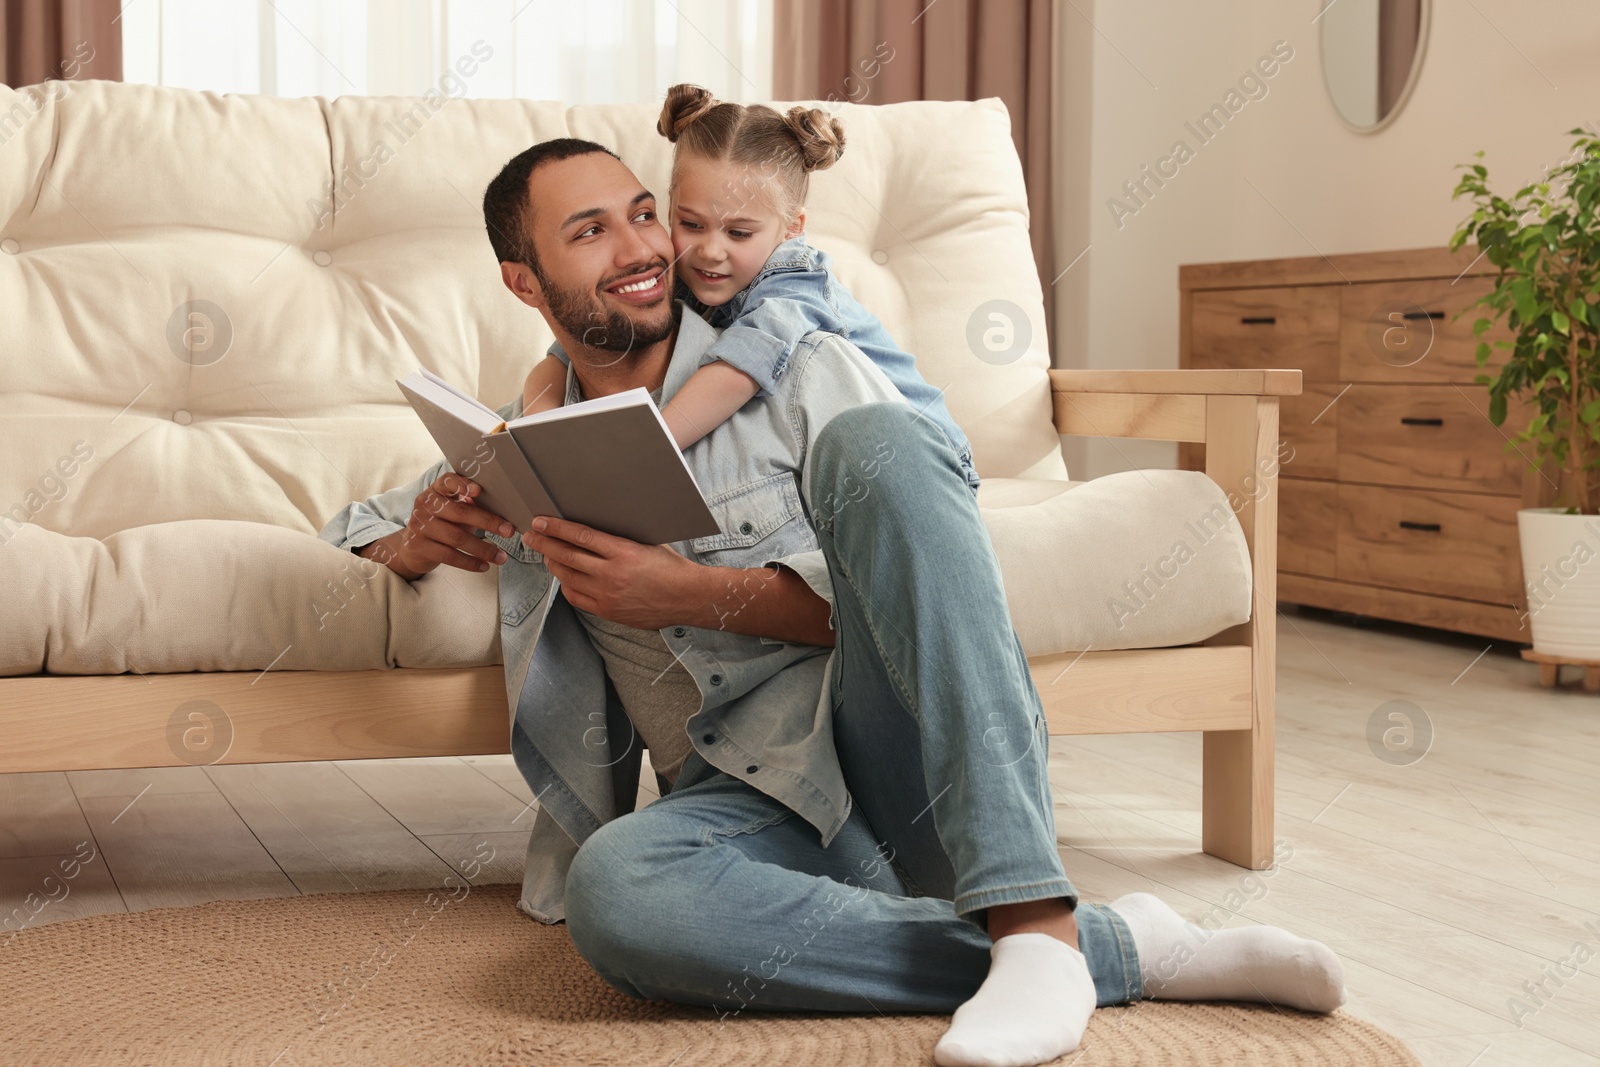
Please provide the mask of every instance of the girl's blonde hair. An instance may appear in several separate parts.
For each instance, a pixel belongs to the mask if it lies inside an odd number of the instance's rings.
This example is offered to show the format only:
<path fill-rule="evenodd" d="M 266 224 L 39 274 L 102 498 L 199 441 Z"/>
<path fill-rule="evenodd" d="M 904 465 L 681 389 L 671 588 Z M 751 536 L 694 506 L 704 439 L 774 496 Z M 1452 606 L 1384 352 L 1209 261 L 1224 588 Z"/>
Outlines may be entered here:
<path fill-rule="evenodd" d="M 685 151 L 704 159 L 757 168 L 771 180 L 779 194 L 776 206 L 787 222 L 793 220 L 805 203 L 811 171 L 831 167 L 843 154 L 845 139 L 842 123 L 819 109 L 794 106 L 784 115 L 762 104 L 745 105 L 717 100 L 706 88 L 682 82 L 669 88 L 657 125 L 658 132 L 676 145 L 673 179 L 674 190 L 677 182 L 677 162 Z"/>

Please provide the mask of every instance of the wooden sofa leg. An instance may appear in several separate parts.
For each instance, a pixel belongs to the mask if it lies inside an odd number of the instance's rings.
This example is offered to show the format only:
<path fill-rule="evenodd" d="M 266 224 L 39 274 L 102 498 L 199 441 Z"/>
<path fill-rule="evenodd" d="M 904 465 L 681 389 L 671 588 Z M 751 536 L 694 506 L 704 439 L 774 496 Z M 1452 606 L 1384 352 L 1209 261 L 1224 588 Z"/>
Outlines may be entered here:
<path fill-rule="evenodd" d="M 1273 863 L 1275 700 L 1278 398 L 1274 396 L 1212 396 L 1207 399 L 1206 430 L 1206 472 L 1229 496 L 1235 507 L 1252 559 L 1253 609 L 1250 620 L 1215 637 L 1206 643 L 1245 644 L 1251 648 L 1252 729 L 1204 732 L 1203 751 L 1202 844 L 1205 852 L 1252 870 L 1268 869 Z"/>
<path fill-rule="evenodd" d="M 1203 734 L 1202 848 L 1206 853 L 1252 870 L 1266 869 L 1273 864 L 1273 746 L 1270 716 L 1265 729 L 1246 731 L 1210 731 Z"/>

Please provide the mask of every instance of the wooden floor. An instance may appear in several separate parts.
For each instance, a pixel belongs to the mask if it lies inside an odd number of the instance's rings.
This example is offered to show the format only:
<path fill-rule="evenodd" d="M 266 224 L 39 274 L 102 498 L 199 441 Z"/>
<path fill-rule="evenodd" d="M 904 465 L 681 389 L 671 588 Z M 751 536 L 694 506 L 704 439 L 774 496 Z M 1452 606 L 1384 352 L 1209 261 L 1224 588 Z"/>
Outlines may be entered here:
<path fill-rule="evenodd" d="M 1405 1037 L 1425 1064 L 1455 1067 L 1600 1063 L 1600 697 L 1537 688 L 1535 666 L 1518 660 L 1514 646 L 1290 607 L 1279 617 L 1278 870 L 1252 874 L 1199 853 L 1199 736 L 1169 735 L 1053 739 L 1050 758 L 1066 870 L 1089 900 L 1141 889 L 1155 891 L 1193 919 L 1218 908 L 1228 924 L 1274 923 L 1328 942 L 1345 961 L 1353 1011 Z M 0 917 L 33 894 L 57 896 L 30 920 L 40 924 L 97 913 L 299 893 L 437 886 L 464 862 L 491 856 L 476 882 L 518 881 L 531 814 L 529 791 L 507 757 L 0 775 Z M 1368 740 L 1370 720 L 1401 728 L 1395 709 L 1432 728 L 1425 756 L 1406 764 L 1405 733 L 1390 734 L 1395 752 Z M 90 852 L 66 892 L 45 880 L 65 857 Z M 1422 749 L 1421 729 L 1411 734 L 1409 755 Z"/>

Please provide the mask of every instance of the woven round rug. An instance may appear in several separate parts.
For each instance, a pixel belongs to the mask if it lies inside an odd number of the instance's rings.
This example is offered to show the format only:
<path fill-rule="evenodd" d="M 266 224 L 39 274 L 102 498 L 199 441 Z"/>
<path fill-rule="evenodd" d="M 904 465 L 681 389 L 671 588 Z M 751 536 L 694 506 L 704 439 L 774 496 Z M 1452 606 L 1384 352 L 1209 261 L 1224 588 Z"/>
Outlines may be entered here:
<path fill-rule="evenodd" d="M 442 891 L 411 890 L 213 902 L 197 907 L 94 916 L 27 929 L 0 941 L 0 1059 L 8 1064 L 248 1064 L 271 1067 L 323 1064 L 510 1064 L 686 1067 L 932 1064 L 932 1047 L 949 1022 L 946 1016 L 747 1013 L 720 1021 L 712 1011 L 627 998 L 604 983 L 575 952 L 563 926 L 540 925 L 515 909 L 516 885 Z M 1346 1013 L 1316 1016 L 1264 1006 L 1147 1002 L 1097 1011 L 1081 1049 L 1055 1062 L 1079 1067 L 1150 1065 L 1276 1065 L 1358 1067 L 1418 1063 L 1399 1039 Z"/>

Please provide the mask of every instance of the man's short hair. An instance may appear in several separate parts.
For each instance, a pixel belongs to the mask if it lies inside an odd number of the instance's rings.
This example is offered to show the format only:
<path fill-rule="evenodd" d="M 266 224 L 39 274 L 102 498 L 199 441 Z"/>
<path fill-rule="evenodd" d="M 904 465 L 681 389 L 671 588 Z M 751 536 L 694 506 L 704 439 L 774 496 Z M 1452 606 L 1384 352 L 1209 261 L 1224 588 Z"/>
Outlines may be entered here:
<path fill-rule="evenodd" d="M 541 279 L 531 236 L 525 226 L 530 205 L 529 180 L 532 173 L 540 165 L 593 153 L 604 153 L 620 160 L 616 153 L 597 143 L 580 139 L 563 137 L 540 142 L 513 157 L 489 184 L 484 195 L 483 208 L 487 233 L 498 261 L 520 263 L 528 266 Z"/>

